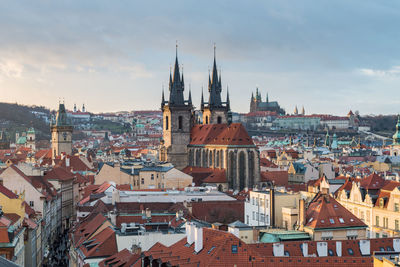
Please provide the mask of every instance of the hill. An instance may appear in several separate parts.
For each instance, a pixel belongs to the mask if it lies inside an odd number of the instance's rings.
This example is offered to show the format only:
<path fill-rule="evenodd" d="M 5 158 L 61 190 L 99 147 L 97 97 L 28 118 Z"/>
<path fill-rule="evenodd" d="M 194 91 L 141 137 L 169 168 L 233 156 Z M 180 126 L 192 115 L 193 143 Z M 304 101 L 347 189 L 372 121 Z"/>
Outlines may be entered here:
<path fill-rule="evenodd" d="M 20 132 L 26 131 L 30 127 L 34 127 L 36 132 L 37 140 L 50 140 L 50 130 L 49 126 L 50 110 L 44 107 L 40 106 L 28 106 L 16 104 L 8 103 L 0 103 L 0 129 L 4 132 L 7 139 L 13 142 L 15 141 L 15 134 L 17 131 Z"/>

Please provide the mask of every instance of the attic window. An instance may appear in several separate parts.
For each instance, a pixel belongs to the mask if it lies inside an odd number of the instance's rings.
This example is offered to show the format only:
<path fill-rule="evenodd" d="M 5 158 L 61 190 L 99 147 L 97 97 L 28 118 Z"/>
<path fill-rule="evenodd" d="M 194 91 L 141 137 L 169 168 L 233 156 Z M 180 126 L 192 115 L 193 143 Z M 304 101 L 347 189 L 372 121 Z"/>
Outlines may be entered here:
<path fill-rule="evenodd" d="M 331 224 L 334 224 L 334 222 L 335 224 L 334 219 L 330 218 L 329 220 Z"/>
<path fill-rule="evenodd" d="M 334 256 L 334 253 L 332 249 L 328 249 L 328 252 L 329 256 Z"/>
<path fill-rule="evenodd" d="M 231 249 L 232 254 L 237 254 L 238 252 L 238 246 L 237 245 L 233 245 L 232 244 Z"/>
<path fill-rule="evenodd" d="M 354 251 L 350 248 L 346 249 L 348 250 L 349 255 L 354 255 Z"/>
<path fill-rule="evenodd" d="M 214 246 L 212 246 L 208 252 L 209 255 L 216 247 Z"/>
<path fill-rule="evenodd" d="M 324 220 L 321 220 L 321 223 L 324 223 Z"/>
<path fill-rule="evenodd" d="M 290 255 L 289 251 L 285 251 L 284 254 L 285 256 L 289 257 Z"/>
<path fill-rule="evenodd" d="M 343 218 L 339 218 L 339 222 L 342 223 L 344 223 L 344 219 Z"/>
<path fill-rule="evenodd" d="M 312 222 L 313 218 L 314 217 L 311 217 L 308 222 L 308 223 Z"/>
<path fill-rule="evenodd" d="M 350 221 L 353 222 L 354 222 L 354 219 L 350 218 Z"/>

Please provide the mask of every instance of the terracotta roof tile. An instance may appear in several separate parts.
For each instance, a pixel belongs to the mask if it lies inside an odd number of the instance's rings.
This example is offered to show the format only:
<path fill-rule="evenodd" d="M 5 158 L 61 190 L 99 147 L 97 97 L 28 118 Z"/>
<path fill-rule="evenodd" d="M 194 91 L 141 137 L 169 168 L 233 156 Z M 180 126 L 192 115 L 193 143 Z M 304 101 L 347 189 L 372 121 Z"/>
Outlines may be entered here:
<path fill-rule="evenodd" d="M 190 145 L 249 145 L 254 146 L 254 144 L 243 125 L 239 123 L 233 123 L 229 125 L 227 124 L 218 124 L 200 125 L 196 125 L 192 127 L 191 132 L 191 138 Z"/>

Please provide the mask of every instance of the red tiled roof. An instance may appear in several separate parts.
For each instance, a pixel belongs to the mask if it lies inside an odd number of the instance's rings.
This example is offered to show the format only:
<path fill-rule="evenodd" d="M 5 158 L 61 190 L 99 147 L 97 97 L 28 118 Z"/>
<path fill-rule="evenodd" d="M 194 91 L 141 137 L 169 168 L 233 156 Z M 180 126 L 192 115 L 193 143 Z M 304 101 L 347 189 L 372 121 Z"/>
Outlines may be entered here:
<path fill-rule="evenodd" d="M 278 168 L 278 166 L 271 161 L 266 158 L 260 158 L 260 167 L 274 168 Z"/>
<path fill-rule="evenodd" d="M 128 249 L 124 249 L 119 252 L 99 262 L 99 266 L 102 267 L 113 266 L 124 267 L 128 267 L 135 266 L 134 264 L 139 261 L 140 265 L 137 266 L 141 266 L 140 255 L 138 254 L 131 253 Z"/>
<path fill-rule="evenodd" d="M 306 220 L 305 226 L 314 229 L 331 228 L 354 227 L 368 227 L 362 221 L 355 216 L 332 197 L 330 195 L 318 193 L 313 200 L 309 205 L 307 209 Z"/>
<path fill-rule="evenodd" d="M 269 171 L 265 172 L 260 172 L 261 180 L 261 182 L 272 182 L 276 185 L 280 186 L 284 186 L 288 185 L 288 171 Z"/>
<path fill-rule="evenodd" d="M 191 202 L 192 208 L 192 215 L 196 218 L 200 220 L 206 221 L 210 223 L 218 222 L 223 223 L 229 223 L 233 222 L 237 220 L 244 221 L 244 202 L 235 200 L 233 201 L 217 201 L 195 202 Z"/>
<path fill-rule="evenodd" d="M 53 169 L 45 174 L 44 178 L 48 180 L 69 181 L 75 178 L 75 175 L 71 172 L 68 170 L 64 168 L 59 166 L 55 166 Z"/>
<path fill-rule="evenodd" d="M 213 172 L 202 181 L 205 183 L 227 183 L 227 180 L 226 173 L 225 169 L 213 169 Z"/>
<path fill-rule="evenodd" d="M 218 124 L 200 125 L 196 125 L 192 127 L 191 132 L 191 138 L 190 145 L 249 145 L 254 146 L 254 144 L 243 125 L 239 123 L 233 123 L 229 125 L 227 124 Z"/>
<path fill-rule="evenodd" d="M 18 197 L 18 196 L 7 188 L 0 184 L 0 193 L 4 194 L 7 198 L 12 199 L 17 199 Z"/>
<path fill-rule="evenodd" d="M 374 173 L 362 179 L 360 183 L 361 187 L 362 187 L 369 190 L 378 189 L 382 188 L 385 183 L 385 181 L 382 177 L 375 173 Z"/>
<path fill-rule="evenodd" d="M 4 216 L 9 219 L 12 223 L 13 224 L 14 224 L 22 217 L 15 213 L 4 213 Z"/>
<path fill-rule="evenodd" d="M 118 252 L 117 244 L 116 239 L 116 235 L 114 231 L 111 227 L 107 227 L 99 233 L 89 239 L 85 240 L 79 247 L 80 250 L 85 257 L 86 258 L 103 257 L 107 257 L 112 255 Z"/>

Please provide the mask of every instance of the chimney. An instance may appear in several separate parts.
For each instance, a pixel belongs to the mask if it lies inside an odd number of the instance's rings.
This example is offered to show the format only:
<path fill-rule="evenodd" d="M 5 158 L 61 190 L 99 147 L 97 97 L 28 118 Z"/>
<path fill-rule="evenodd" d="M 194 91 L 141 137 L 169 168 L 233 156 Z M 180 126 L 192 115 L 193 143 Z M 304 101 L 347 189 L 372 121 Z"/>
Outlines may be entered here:
<path fill-rule="evenodd" d="M 273 227 L 275 226 L 275 191 L 273 187 L 271 187 L 270 192 L 270 226 Z"/>
<path fill-rule="evenodd" d="M 67 155 L 67 157 L 65 157 L 65 164 L 67 168 L 70 167 L 70 159 Z"/>
<path fill-rule="evenodd" d="M 317 249 L 318 257 L 327 257 L 328 255 L 328 249 L 327 242 L 317 242 Z"/>
<path fill-rule="evenodd" d="M 196 253 L 200 252 L 203 248 L 203 228 L 199 227 L 194 227 L 194 231 L 195 247 L 195 251 Z"/>
<path fill-rule="evenodd" d="M 189 245 L 193 244 L 194 240 L 194 236 L 193 233 L 192 228 L 196 226 L 190 222 L 187 222 L 186 225 L 186 230 L 187 242 Z"/>
<path fill-rule="evenodd" d="M 360 240 L 360 244 L 359 242 L 360 247 L 360 251 L 363 257 L 364 256 L 369 255 L 371 254 L 370 247 L 370 240 Z"/>
<path fill-rule="evenodd" d="M 114 211 L 110 211 L 109 216 L 112 224 L 116 225 L 116 212 Z"/>
<path fill-rule="evenodd" d="M 306 217 L 305 204 L 305 200 L 302 198 L 300 198 L 299 203 L 299 220 L 298 218 L 299 224 L 299 230 L 302 231 L 305 224 Z"/>
<path fill-rule="evenodd" d="M 151 210 L 148 208 L 147 207 L 145 213 L 147 218 L 151 218 Z"/>
<path fill-rule="evenodd" d="M 119 190 L 115 189 L 114 191 L 113 189 L 112 196 L 112 204 L 114 207 L 116 203 L 119 202 L 120 202 L 120 197 Z"/>
<path fill-rule="evenodd" d="M 273 255 L 276 257 L 283 257 L 284 255 L 284 244 L 282 243 L 273 243 Z"/>
<path fill-rule="evenodd" d="M 393 239 L 393 248 L 395 252 L 400 252 L 400 239 Z"/>
<path fill-rule="evenodd" d="M 342 243 L 341 241 L 337 241 L 336 244 L 336 252 L 338 257 L 341 257 L 342 255 Z"/>
<path fill-rule="evenodd" d="M 303 243 L 301 248 L 302 248 L 303 257 L 308 257 L 308 243 Z"/>

